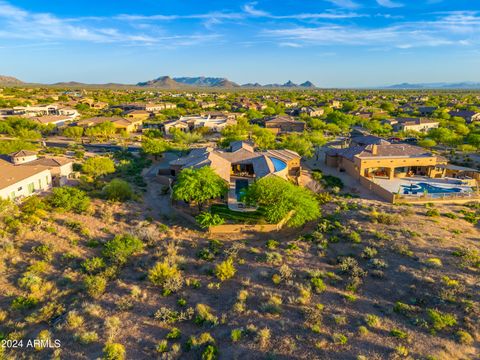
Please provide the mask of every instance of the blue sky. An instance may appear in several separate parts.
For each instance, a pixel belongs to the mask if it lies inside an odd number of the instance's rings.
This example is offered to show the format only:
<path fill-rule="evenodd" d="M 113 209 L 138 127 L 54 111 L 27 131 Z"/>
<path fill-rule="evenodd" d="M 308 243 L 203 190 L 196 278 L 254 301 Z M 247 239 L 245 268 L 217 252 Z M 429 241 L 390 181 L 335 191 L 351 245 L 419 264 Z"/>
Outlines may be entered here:
<path fill-rule="evenodd" d="M 239 83 L 254 82 L 262 83 L 310 80 L 321 87 L 354 87 L 373 86 L 403 82 L 433 82 L 480 81 L 480 0 L 259 0 L 254 2 L 230 0 L 106 0 L 46 1 L 30 0 L 16 1 L 0 0 L 0 74 L 15 76 L 25 81 L 37 82 L 78 81 L 97 83 L 112 82 L 135 83 L 164 75 L 179 76 L 215 76 L 226 77 Z"/>

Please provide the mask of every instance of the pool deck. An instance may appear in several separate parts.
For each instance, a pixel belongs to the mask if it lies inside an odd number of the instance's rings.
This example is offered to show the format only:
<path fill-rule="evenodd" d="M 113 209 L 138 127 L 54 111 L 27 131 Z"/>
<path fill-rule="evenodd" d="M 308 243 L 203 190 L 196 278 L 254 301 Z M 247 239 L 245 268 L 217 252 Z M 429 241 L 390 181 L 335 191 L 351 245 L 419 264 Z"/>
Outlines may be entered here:
<path fill-rule="evenodd" d="M 404 186 L 409 186 L 413 184 L 420 183 L 428 183 L 429 185 L 452 189 L 452 188 L 456 188 L 461 189 L 461 193 L 472 193 L 473 191 L 471 187 L 459 184 L 461 180 L 455 179 L 450 179 L 444 178 L 440 179 L 417 176 L 413 177 L 405 178 L 395 178 L 391 180 L 382 178 L 374 178 L 373 181 L 388 191 L 392 193 L 397 193 L 404 194 Z M 419 191 L 416 195 L 421 196 L 423 195 L 423 191 Z"/>
<path fill-rule="evenodd" d="M 231 180 L 229 185 L 228 198 L 228 208 L 233 211 L 244 212 L 253 212 L 257 210 L 257 207 L 248 207 L 241 202 L 238 202 L 236 191 L 236 180 L 248 180 L 250 186 L 254 181 L 254 179 L 252 178 L 240 177 L 231 177 Z"/>

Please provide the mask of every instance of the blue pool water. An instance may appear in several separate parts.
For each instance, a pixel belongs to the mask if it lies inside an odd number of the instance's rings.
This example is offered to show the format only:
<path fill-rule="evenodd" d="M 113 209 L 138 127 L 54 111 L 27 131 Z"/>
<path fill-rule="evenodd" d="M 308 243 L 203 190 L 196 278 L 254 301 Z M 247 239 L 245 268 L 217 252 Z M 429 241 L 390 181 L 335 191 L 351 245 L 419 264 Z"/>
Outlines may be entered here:
<path fill-rule="evenodd" d="M 248 180 L 242 179 L 237 179 L 236 182 L 235 188 L 235 192 L 237 197 L 237 201 L 241 201 L 246 192 L 246 190 L 249 184 Z"/>
<path fill-rule="evenodd" d="M 439 187 L 425 183 L 414 183 L 416 184 L 408 185 L 402 185 L 404 192 L 404 194 L 413 194 L 415 191 L 417 194 L 421 194 L 425 192 L 432 194 L 454 193 L 458 193 L 462 191 L 462 189 L 458 188 L 447 188 Z"/>
<path fill-rule="evenodd" d="M 286 164 L 286 163 L 276 158 L 272 157 L 270 158 L 274 166 L 275 172 L 277 172 L 285 169 L 287 165 Z"/>

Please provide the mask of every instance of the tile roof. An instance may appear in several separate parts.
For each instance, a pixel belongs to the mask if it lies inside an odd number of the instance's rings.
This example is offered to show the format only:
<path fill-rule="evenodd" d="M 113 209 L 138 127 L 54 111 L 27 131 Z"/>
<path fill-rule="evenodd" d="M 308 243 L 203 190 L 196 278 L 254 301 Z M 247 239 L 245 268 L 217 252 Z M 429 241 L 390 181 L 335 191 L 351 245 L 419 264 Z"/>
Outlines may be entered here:
<path fill-rule="evenodd" d="M 46 167 L 38 165 L 34 166 L 14 165 L 11 163 L 0 158 L 0 189 L 3 189 L 35 175 L 48 170 Z"/>

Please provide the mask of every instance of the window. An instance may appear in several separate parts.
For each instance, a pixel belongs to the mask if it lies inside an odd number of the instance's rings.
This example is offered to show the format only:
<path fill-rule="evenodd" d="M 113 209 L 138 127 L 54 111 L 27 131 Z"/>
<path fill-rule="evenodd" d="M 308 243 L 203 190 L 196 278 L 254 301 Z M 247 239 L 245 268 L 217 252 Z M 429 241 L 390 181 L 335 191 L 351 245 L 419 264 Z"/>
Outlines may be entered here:
<path fill-rule="evenodd" d="M 41 179 L 38 180 L 39 188 L 40 190 L 42 187 L 42 183 Z"/>
<path fill-rule="evenodd" d="M 23 187 L 20 187 L 16 190 L 18 191 L 22 191 Z"/>
<path fill-rule="evenodd" d="M 11 201 L 12 200 L 16 199 L 15 198 L 15 191 L 12 191 L 10 194 Z"/>
<path fill-rule="evenodd" d="M 32 183 L 28 184 L 28 193 L 31 194 L 34 192 L 35 188 L 33 181 Z"/>
<path fill-rule="evenodd" d="M 48 175 L 44 178 L 46 178 L 46 184 L 48 185 L 50 183 Z"/>

